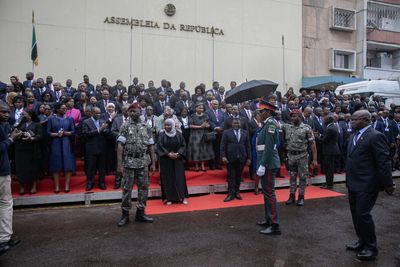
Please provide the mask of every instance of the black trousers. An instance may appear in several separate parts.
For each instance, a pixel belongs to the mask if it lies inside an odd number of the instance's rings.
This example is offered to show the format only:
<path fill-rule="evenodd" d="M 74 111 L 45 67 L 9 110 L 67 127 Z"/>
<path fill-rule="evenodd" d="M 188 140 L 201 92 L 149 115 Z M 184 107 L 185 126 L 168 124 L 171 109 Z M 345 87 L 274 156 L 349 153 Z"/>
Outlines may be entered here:
<path fill-rule="evenodd" d="M 86 154 L 85 159 L 86 166 L 87 182 L 88 185 L 94 185 L 94 182 L 95 176 L 98 170 L 99 176 L 99 184 L 101 184 L 105 182 L 106 170 L 106 157 L 104 153 L 101 154 L 94 155 L 88 154 L 90 155 Z"/>
<path fill-rule="evenodd" d="M 214 154 L 214 159 L 213 159 L 209 161 L 209 165 L 211 168 L 220 167 L 220 162 L 219 164 L 220 156 L 220 146 L 222 137 L 221 134 L 216 134 L 216 140 L 212 142 Z"/>
<path fill-rule="evenodd" d="M 349 190 L 349 201 L 353 224 L 360 243 L 366 247 L 373 250 L 377 251 L 377 245 L 376 241 L 375 228 L 372 216 L 370 213 L 373 208 L 378 196 L 378 192 L 357 192 Z"/>
<path fill-rule="evenodd" d="M 333 186 L 334 175 L 335 165 L 335 161 L 336 155 L 326 155 L 325 153 L 324 157 L 324 161 L 323 162 L 327 186 Z"/>
<path fill-rule="evenodd" d="M 227 165 L 228 185 L 228 194 L 234 196 L 235 194 L 240 192 L 240 186 L 242 174 L 244 167 L 244 163 L 243 163 L 238 160 L 237 160 L 233 162 L 229 162 Z"/>

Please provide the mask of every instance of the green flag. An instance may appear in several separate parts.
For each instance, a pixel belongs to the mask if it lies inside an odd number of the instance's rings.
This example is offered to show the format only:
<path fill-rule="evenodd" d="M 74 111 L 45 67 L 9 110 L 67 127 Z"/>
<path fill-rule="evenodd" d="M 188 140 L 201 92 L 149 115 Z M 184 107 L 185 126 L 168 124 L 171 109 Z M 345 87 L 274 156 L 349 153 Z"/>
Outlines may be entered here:
<path fill-rule="evenodd" d="M 34 19 L 34 14 L 32 11 L 32 23 L 33 27 L 32 38 L 31 55 L 31 59 L 36 66 L 38 65 L 38 60 L 37 43 L 35 30 Z"/>

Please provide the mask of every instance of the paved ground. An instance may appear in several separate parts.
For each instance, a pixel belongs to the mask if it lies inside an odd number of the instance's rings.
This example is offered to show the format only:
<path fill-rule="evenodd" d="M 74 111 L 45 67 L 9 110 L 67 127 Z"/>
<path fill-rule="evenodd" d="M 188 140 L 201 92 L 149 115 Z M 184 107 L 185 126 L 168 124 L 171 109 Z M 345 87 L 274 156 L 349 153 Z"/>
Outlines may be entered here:
<path fill-rule="evenodd" d="M 138 224 L 132 223 L 123 228 L 117 228 L 116 223 L 121 213 L 117 204 L 86 208 L 82 207 L 27 210 L 17 210 L 14 217 L 15 233 L 21 237 L 22 243 L 0 258 L 0 266 L 227 266 L 272 266 L 276 267 L 293 266 L 400 266 L 400 192 L 396 192 L 395 196 L 391 197 L 382 192 L 373 213 L 375 219 L 380 253 L 377 261 L 369 263 L 362 263 L 355 259 L 355 254 L 344 250 L 344 245 L 355 240 L 346 197 L 311 200 L 302 208 L 279 205 L 281 214 L 283 235 L 270 237 L 258 234 L 259 229 L 254 222 L 263 216 L 263 206 L 256 206 L 156 216 L 156 222 L 152 224 Z M 345 192 L 344 185 L 337 185 L 335 190 Z"/>

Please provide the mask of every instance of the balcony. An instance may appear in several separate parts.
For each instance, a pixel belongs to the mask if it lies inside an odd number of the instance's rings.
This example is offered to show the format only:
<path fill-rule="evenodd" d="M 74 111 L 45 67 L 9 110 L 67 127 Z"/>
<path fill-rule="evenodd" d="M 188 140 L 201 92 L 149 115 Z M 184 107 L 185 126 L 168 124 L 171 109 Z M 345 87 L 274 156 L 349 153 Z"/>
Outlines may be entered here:
<path fill-rule="evenodd" d="M 368 1 L 367 23 L 367 27 L 371 28 L 375 30 L 396 32 L 400 34 L 400 5 L 396 5 L 377 2 L 373 1 Z"/>
<path fill-rule="evenodd" d="M 366 66 L 364 70 L 364 79 L 379 79 L 394 80 L 400 78 L 400 45 L 380 43 L 379 42 L 367 41 L 367 62 Z"/>

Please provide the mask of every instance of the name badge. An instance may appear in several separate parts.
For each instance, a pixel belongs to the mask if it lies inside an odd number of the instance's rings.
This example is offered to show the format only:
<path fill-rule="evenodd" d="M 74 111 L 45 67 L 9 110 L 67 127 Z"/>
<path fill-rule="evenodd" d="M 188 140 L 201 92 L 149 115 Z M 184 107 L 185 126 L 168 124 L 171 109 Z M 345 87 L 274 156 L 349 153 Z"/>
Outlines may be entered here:
<path fill-rule="evenodd" d="M 347 129 L 348 132 L 352 132 L 352 129 Z"/>
<path fill-rule="evenodd" d="M 384 129 L 386 130 L 384 131 L 389 132 L 389 129 L 387 128 Z"/>

